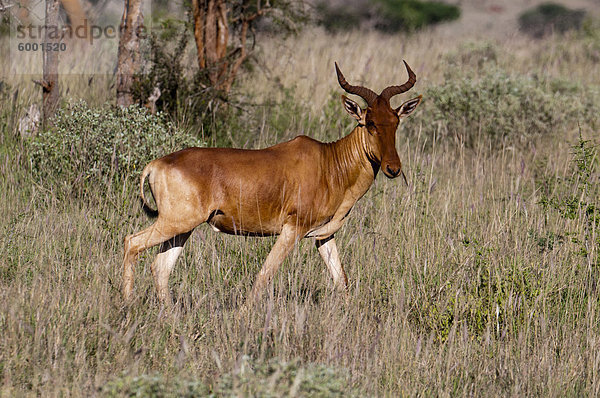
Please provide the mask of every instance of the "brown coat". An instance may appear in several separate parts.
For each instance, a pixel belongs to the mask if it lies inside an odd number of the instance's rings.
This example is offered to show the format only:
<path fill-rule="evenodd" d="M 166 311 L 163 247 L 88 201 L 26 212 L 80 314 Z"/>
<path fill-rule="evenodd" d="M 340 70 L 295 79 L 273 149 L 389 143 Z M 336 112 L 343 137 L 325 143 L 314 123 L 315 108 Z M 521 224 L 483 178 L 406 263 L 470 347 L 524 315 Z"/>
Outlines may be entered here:
<path fill-rule="evenodd" d="M 402 86 L 392 86 L 377 96 L 370 90 L 348 85 L 338 69 L 338 80 L 346 91 L 363 96 L 369 105 L 365 112 L 353 101 L 342 95 L 344 107 L 360 123 L 349 135 L 333 143 L 322 143 L 306 136 L 299 136 L 290 141 L 260 150 L 251 150 L 220 148 L 188 148 L 150 162 L 141 173 L 141 194 L 145 204 L 149 206 L 144 197 L 144 182 L 147 177 L 157 205 L 158 218 L 152 226 L 125 239 L 123 295 L 129 299 L 133 285 L 133 267 L 138 253 L 146 248 L 162 243 L 160 252 L 152 266 L 160 299 L 168 299 L 168 277 L 191 231 L 206 221 L 216 230 L 224 233 L 262 236 L 280 235 L 256 279 L 253 291 L 256 296 L 268 283 L 297 240 L 306 237 L 315 238 L 317 246 L 337 285 L 347 287 L 347 278 L 339 259 L 333 235 L 341 226 L 354 204 L 366 193 L 380 169 L 391 179 L 401 174 L 401 165 L 395 146 L 395 133 L 400 120 L 411 113 L 420 102 L 421 96 L 408 101 L 395 110 L 389 106 L 389 97 L 410 88 L 416 79 L 408 66 L 409 82 Z"/>

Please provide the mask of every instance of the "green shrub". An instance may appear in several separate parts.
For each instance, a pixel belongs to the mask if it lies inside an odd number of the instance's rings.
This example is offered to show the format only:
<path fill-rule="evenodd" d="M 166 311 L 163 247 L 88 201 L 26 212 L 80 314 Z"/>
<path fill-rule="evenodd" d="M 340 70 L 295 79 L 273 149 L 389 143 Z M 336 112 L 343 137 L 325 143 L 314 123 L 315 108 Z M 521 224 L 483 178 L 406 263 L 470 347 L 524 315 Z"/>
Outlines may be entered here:
<path fill-rule="evenodd" d="M 211 86 L 207 69 L 188 68 L 184 57 L 190 38 L 188 27 L 180 21 L 169 20 L 161 22 L 163 27 L 159 35 L 154 34 L 150 36 L 148 42 L 150 63 L 146 70 L 136 75 L 132 90 L 132 94 L 135 102 L 140 105 L 145 105 L 154 94 L 156 89 L 160 89 L 160 95 L 155 102 L 155 109 L 185 123 L 186 127 L 206 136 L 211 136 L 220 131 L 219 126 L 226 117 L 225 112 L 218 112 L 221 108 L 225 108 L 223 101 L 233 102 L 233 96 L 228 96 Z"/>
<path fill-rule="evenodd" d="M 379 0 L 381 7 L 381 12 L 382 20 L 376 26 L 379 30 L 390 31 L 406 30 L 410 31 L 422 28 L 426 26 L 438 23 L 455 20 L 460 17 L 460 10 L 457 6 L 435 1 L 401 0 Z"/>
<path fill-rule="evenodd" d="M 550 182 L 547 178 L 537 181 L 538 188 L 541 196 L 539 203 L 546 213 L 551 210 L 557 211 L 563 219 L 584 221 L 588 227 L 594 229 L 600 225 L 600 186 L 598 182 L 598 155 L 596 145 L 590 140 L 584 140 L 581 136 L 577 143 L 572 146 L 572 170 L 568 176 L 560 179 L 552 177 Z M 600 237 L 597 242 L 600 244 Z"/>
<path fill-rule="evenodd" d="M 205 397 L 209 396 L 209 390 L 203 383 L 196 381 L 188 381 L 177 379 L 170 381 L 159 375 L 141 375 L 136 377 L 128 376 L 115 379 L 105 385 L 102 389 L 102 395 L 109 397 L 146 397 L 150 398 L 161 397 Z"/>
<path fill-rule="evenodd" d="M 133 396 L 156 397 L 283 397 L 289 396 L 302 397 L 348 397 L 360 395 L 350 385 L 348 377 L 339 371 L 324 365 L 311 364 L 302 365 L 297 361 L 286 362 L 275 359 L 265 362 L 254 361 L 244 355 L 236 369 L 216 380 L 213 388 L 209 389 L 202 382 L 177 379 L 169 380 L 159 375 L 144 375 L 136 377 L 127 376 L 115 379 L 102 388 L 102 394 L 110 397 Z"/>
<path fill-rule="evenodd" d="M 594 127 L 600 107 L 595 96 L 577 84 L 556 79 L 548 81 L 528 76 L 513 76 L 496 68 L 489 68 L 481 78 L 472 78 L 461 72 L 451 72 L 444 83 L 439 86 L 428 87 L 423 91 L 424 103 L 414 115 L 407 119 L 405 125 L 407 132 L 417 132 L 421 127 L 426 136 L 440 140 L 454 140 L 468 147 L 476 147 L 480 145 L 498 147 L 503 144 L 512 145 L 522 145 L 541 135 L 550 134 L 559 128 L 576 128 L 578 123 L 584 123 Z"/>
<path fill-rule="evenodd" d="M 268 396 L 333 397 L 343 397 L 357 395 L 350 386 L 348 378 L 339 371 L 324 365 L 310 364 L 303 366 L 297 360 L 289 362 L 274 359 L 267 362 L 251 361 L 249 357 L 244 357 L 238 370 L 222 377 L 215 390 L 216 396 L 236 397 L 241 396 L 259 396 L 264 397 Z"/>
<path fill-rule="evenodd" d="M 200 130 L 207 136 L 219 132 L 215 119 L 223 119 L 227 116 L 218 110 L 226 107 L 223 102 L 234 102 L 233 96 L 218 90 L 211 85 L 207 69 L 199 69 L 195 66 L 191 68 L 186 63 L 185 55 L 190 39 L 189 27 L 181 21 L 173 20 L 166 20 L 161 23 L 162 29 L 159 34 L 153 34 L 149 37 L 148 44 L 149 57 L 151 61 L 143 72 L 136 75 L 132 89 L 132 94 L 135 102 L 140 105 L 145 105 L 158 87 L 161 93 L 155 103 L 156 110 L 163 112 L 178 120 L 184 121 L 189 128 Z"/>
<path fill-rule="evenodd" d="M 528 312 L 540 292 L 540 274 L 526 263 L 511 259 L 503 259 L 495 253 L 496 249 L 483 244 L 476 239 L 465 237 L 461 243 L 472 260 L 463 264 L 466 275 L 465 279 L 448 281 L 435 293 L 435 299 L 424 297 L 411 311 L 411 320 L 427 333 L 433 333 L 439 341 L 446 341 L 452 329 L 459 325 L 463 326 L 470 337 L 481 338 L 489 331 L 497 337 L 509 328 L 518 329 L 524 325 Z M 460 291 L 461 295 L 456 295 L 456 291 Z"/>
<path fill-rule="evenodd" d="M 600 280 L 600 237 L 597 232 L 600 225 L 600 184 L 598 184 L 600 163 L 598 157 L 598 142 L 584 139 L 580 134 L 579 140 L 571 147 L 571 166 L 564 176 L 557 176 L 555 172 L 547 173 L 543 171 L 551 160 L 546 159 L 541 167 L 542 171 L 536 173 L 536 191 L 539 195 L 538 203 L 544 214 L 545 222 L 539 227 L 540 231 L 530 235 L 535 238 L 539 234 L 553 235 L 559 233 L 562 240 L 560 242 L 568 253 L 566 264 L 571 270 L 561 292 L 550 296 L 548 302 L 551 307 L 564 312 L 575 318 L 581 318 L 589 312 L 590 305 L 598 305 L 598 280 Z M 569 300 L 573 300 L 578 305 L 572 305 Z M 557 223 L 557 219 L 563 222 Z"/>
<path fill-rule="evenodd" d="M 107 106 L 96 108 L 89 107 L 85 102 L 79 102 L 58 110 L 52 127 L 31 138 L 27 144 L 33 174 L 40 179 L 42 184 L 50 184 L 54 187 L 66 188 L 68 192 L 80 191 L 91 184 L 106 188 L 112 184 L 121 183 L 127 179 L 131 180 L 140 173 L 145 164 L 151 160 L 176 150 L 191 146 L 201 146 L 202 142 L 194 137 L 190 137 L 179 131 L 160 114 L 152 115 L 146 109 L 135 106 L 123 109 L 116 107 Z"/>
<path fill-rule="evenodd" d="M 150 65 L 148 69 L 136 76 L 132 90 L 134 100 L 141 105 L 145 103 L 152 94 L 156 87 L 160 88 L 161 95 L 156 102 L 156 109 L 175 115 L 179 109 L 183 93 L 187 87 L 190 91 L 198 87 L 190 87 L 190 82 L 186 77 L 183 59 L 189 38 L 185 28 L 179 28 L 176 21 L 169 20 L 162 21 L 160 35 L 153 34 L 149 37 Z"/>
<path fill-rule="evenodd" d="M 487 41 L 468 41 L 458 46 L 456 50 L 452 51 L 445 55 L 445 60 L 450 66 L 463 68 L 468 67 L 472 69 L 481 69 L 496 64 L 497 60 L 504 56 L 496 45 Z"/>
<path fill-rule="evenodd" d="M 356 0 L 337 6 L 332 6 L 325 2 L 318 3 L 316 9 L 317 20 L 329 31 L 339 31 L 350 30 L 361 27 L 373 27 L 384 32 L 413 31 L 434 24 L 457 19 L 460 17 L 460 10 L 457 6 L 435 1 L 405 0 Z"/>
<path fill-rule="evenodd" d="M 581 10 L 574 10 L 567 8 L 560 4 L 548 2 L 539 5 L 522 13 L 519 18 L 519 26 L 522 31 L 536 38 L 540 38 L 552 32 L 563 33 L 570 30 L 580 30 L 585 16 L 585 11 Z"/>
<path fill-rule="evenodd" d="M 319 17 L 319 23 L 331 32 L 348 31 L 359 27 L 362 19 L 364 18 L 360 13 L 358 9 L 354 7 L 332 7 L 323 2 L 321 2 L 316 5 L 316 13 Z"/>

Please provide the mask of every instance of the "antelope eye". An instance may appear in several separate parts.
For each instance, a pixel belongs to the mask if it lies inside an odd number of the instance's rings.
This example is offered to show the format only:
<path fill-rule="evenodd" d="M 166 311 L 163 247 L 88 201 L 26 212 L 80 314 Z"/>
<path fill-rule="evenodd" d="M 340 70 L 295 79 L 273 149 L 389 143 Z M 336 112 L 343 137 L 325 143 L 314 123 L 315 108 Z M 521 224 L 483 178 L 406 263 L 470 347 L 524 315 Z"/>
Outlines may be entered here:
<path fill-rule="evenodd" d="M 371 120 L 370 120 L 366 122 L 366 126 L 369 127 L 375 127 L 375 123 Z"/>

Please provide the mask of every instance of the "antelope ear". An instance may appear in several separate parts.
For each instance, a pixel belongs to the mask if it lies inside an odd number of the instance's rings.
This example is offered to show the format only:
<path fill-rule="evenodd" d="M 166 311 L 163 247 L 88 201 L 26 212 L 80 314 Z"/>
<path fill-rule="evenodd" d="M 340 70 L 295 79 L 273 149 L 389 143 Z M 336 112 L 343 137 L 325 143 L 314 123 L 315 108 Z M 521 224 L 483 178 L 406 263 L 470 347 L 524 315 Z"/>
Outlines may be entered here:
<path fill-rule="evenodd" d="M 415 109 L 421 101 L 422 97 L 422 95 L 421 95 L 417 97 L 409 100 L 405 102 L 399 107 L 395 110 L 399 118 L 402 118 L 407 116 L 411 114 Z"/>
<path fill-rule="evenodd" d="M 342 95 L 342 100 L 344 107 L 349 114 L 354 117 L 357 121 L 361 122 L 363 118 L 363 112 L 360 106 L 354 101 L 350 99 L 344 95 Z"/>

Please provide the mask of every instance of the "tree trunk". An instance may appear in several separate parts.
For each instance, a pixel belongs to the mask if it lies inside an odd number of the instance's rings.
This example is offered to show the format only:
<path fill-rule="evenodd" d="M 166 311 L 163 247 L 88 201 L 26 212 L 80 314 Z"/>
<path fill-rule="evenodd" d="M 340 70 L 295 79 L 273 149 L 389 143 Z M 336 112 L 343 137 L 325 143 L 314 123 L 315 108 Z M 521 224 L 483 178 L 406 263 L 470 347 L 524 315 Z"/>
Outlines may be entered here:
<path fill-rule="evenodd" d="M 140 54 L 140 36 L 142 35 L 143 23 L 143 16 L 141 10 L 141 0 L 125 0 L 125 4 L 124 11 L 120 27 L 120 35 L 118 51 L 117 70 L 117 104 L 123 107 L 130 106 L 133 102 L 133 98 L 131 92 L 135 73 L 138 72 L 141 63 Z"/>
<path fill-rule="evenodd" d="M 229 30 L 227 18 L 227 7 L 224 0 L 192 0 L 193 13 L 194 17 L 194 33 L 197 49 L 198 65 L 200 69 L 207 69 L 208 77 L 212 87 L 218 90 L 224 90 L 226 77 L 228 73 L 227 46 L 229 39 Z"/>
<path fill-rule="evenodd" d="M 58 77 L 58 51 L 48 51 L 44 46 L 43 57 L 43 81 L 40 83 L 43 90 L 43 126 L 45 127 L 48 121 L 55 113 L 59 100 L 60 95 Z M 56 33 L 58 29 L 59 8 L 60 4 L 58 0 L 46 0 L 45 19 L 45 32 L 44 43 L 58 43 L 60 40 Z"/>
<path fill-rule="evenodd" d="M 197 55 L 198 65 L 200 69 L 204 69 L 206 67 L 206 63 L 204 53 L 204 36 L 205 14 L 205 0 L 192 0 L 192 4 L 194 20 L 194 35 L 197 48 Z"/>

